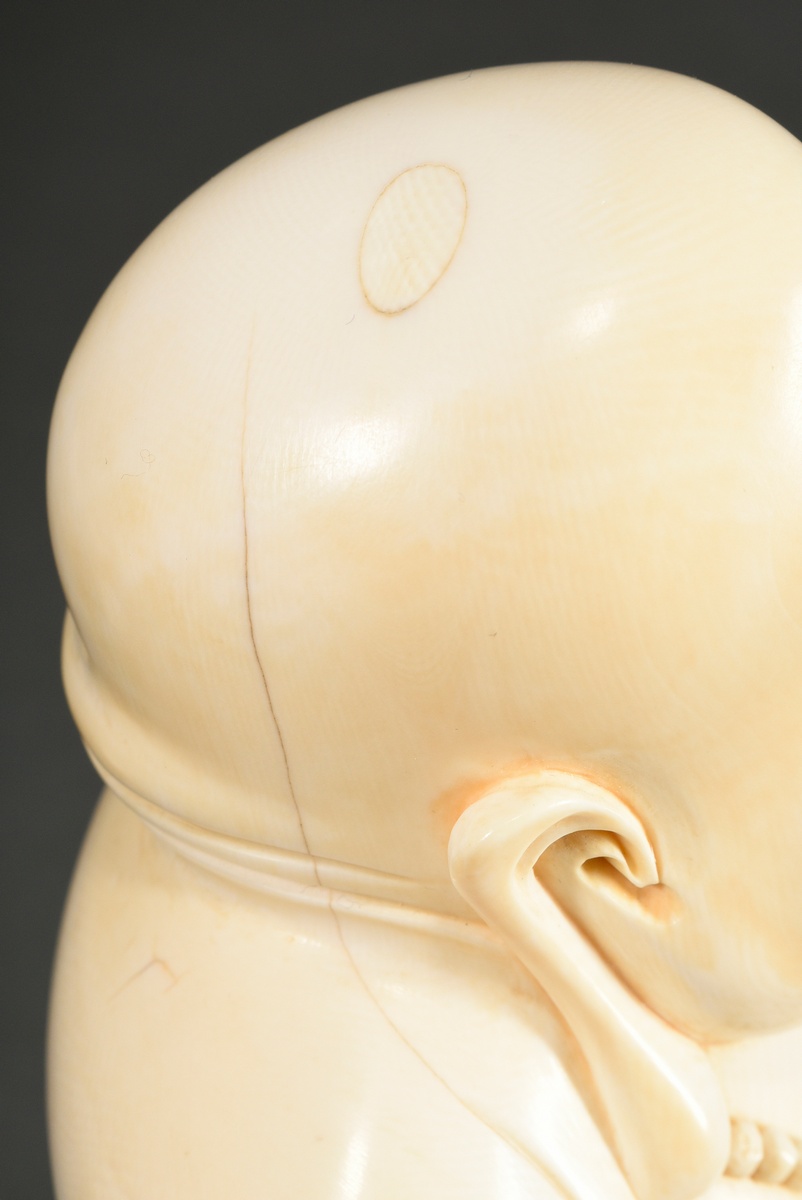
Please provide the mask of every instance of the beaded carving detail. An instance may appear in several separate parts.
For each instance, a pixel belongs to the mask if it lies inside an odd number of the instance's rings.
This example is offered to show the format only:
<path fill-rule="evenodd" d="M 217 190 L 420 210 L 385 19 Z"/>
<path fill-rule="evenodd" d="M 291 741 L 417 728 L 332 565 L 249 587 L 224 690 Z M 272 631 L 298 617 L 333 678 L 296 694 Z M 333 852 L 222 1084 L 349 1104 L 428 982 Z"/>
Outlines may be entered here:
<path fill-rule="evenodd" d="M 773 1125 L 761 1125 L 751 1120 L 734 1117 L 731 1121 L 731 1153 L 724 1173 L 735 1178 L 750 1178 L 756 1182 L 780 1185 L 793 1192 L 802 1193 L 802 1140 L 794 1137 Z"/>

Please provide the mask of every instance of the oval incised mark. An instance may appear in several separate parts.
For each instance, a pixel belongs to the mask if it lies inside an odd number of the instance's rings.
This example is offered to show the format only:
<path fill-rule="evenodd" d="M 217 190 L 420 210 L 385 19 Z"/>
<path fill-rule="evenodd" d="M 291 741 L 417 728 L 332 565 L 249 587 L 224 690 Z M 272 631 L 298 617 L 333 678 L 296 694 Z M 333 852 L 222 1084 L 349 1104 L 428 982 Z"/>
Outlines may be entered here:
<path fill-rule="evenodd" d="M 463 233 L 467 212 L 467 195 L 464 183 L 457 171 L 443 164 L 423 164 L 405 170 L 391 181 L 376 200 L 366 223 L 360 247 L 359 270 L 364 295 L 375 310 L 387 314 L 395 314 L 411 307 L 429 292 L 445 273 L 455 254 Z"/>

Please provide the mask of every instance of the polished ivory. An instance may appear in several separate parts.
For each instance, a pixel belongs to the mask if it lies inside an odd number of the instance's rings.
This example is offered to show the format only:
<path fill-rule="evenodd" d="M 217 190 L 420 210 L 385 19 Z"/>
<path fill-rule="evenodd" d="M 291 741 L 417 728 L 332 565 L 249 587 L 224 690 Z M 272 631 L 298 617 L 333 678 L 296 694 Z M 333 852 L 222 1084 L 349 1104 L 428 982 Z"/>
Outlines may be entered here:
<path fill-rule="evenodd" d="M 802 145 L 761 113 L 700 81 L 622 64 L 551 64 L 469 72 L 362 101 L 283 136 L 216 177 L 164 222 L 125 267 L 99 304 L 66 370 L 54 416 L 49 463 L 51 531 L 68 604 L 63 663 L 69 702 L 106 787 L 77 868 L 63 927 L 53 993 L 48 1081 L 53 1155 L 59 1200 L 557 1200 L 722 1200 L 802 1190 Z"/>

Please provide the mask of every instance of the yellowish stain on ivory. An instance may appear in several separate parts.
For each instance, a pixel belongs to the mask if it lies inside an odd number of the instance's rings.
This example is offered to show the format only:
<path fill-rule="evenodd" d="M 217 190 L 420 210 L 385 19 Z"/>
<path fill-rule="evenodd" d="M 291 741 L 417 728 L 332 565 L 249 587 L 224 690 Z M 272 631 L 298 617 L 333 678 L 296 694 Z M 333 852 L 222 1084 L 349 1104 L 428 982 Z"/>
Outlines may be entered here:
<path fill-rule="evenodd" d="M 367 220 L 361 242 L 359 260 L 360 279 L 365 296 L 374 309 L 384 314 L 395 314 L 411 307 L 426 295 L 442 277 L 454 257 L 463 233 L 467 212 L 467 194 L 463 180 L 457 171 L 443 164 L 422 164 L 403 171 L 388 184 L 377 199 Z"/>

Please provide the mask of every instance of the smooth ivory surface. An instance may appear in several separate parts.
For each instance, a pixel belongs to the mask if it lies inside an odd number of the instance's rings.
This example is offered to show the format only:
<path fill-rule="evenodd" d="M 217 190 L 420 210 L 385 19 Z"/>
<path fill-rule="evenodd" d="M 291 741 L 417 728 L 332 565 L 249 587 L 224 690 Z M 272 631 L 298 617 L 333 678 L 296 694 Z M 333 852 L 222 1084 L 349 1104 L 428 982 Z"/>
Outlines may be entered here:
<path fill-rule="evenodd" d="M 802 145 L 758 111 L 699 81 L 632 66 L 564 63 L 476 71 L 366 99 L 283 136 L 210 181 L 156 230 L 107 290 L 68 364 L 53 419 L 48 482 L 52 538 L 68 603 L 63 666 L 70 707 L 107 788 L 84 847 L 65 916 L 53 991 L 49 1080 L 53 1156 L 59 1200 L 404 1200 L 411 1196 L 489 1200 L 713 1200 L 802 1190 L 802 248 Z"/>

